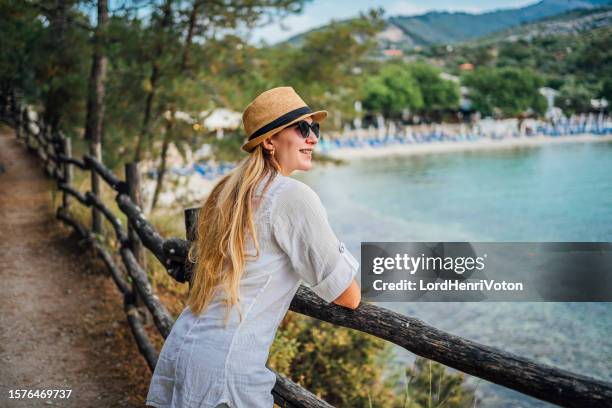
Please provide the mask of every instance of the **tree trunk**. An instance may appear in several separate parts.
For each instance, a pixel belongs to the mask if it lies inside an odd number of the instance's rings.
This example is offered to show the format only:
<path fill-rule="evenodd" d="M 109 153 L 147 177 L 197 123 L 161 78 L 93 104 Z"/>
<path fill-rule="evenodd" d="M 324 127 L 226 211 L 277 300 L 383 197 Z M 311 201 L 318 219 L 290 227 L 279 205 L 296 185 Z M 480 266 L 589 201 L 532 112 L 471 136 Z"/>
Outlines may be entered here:
<path fill-rule="evenodd" d="M 134 159 L 135 163 L 141 160 L 144 141 L 150 136 L 150 130 L 151 114 L 158 81 L 161 74 L 160 65 L 160 60 L 164 50 L 164 38 L 160 34 L 157 38 L 155 55 L 152 64 L 152 71 L 149 79 L 150 87 L 146 100 L 145 109 L 141 131 L 138 136 L 137 141 Z M 164 33 L 171 23 L 172 11 L 172 0 L 166 0 L 163 7 L 163 15 L 160 29 L 161 33 Z"/>
<path fill-rule="evenodd" d="M 65 36 L 68 24 L 68 11 L 71 6 L 67 1 L 56 0 L 53 5 L 52 9 L 50 9 L 48 17 L 50 22 L 50 27 L 52 35 L 51 45 L 60 56 L 64 55 L 65 45 Z M 46 96 L 44 104 L 45 107 L 43 117 L 45 123 L 50 126 L 52 133 L 59 129 L 62 110 L 62 104 L 64 100 L 61 89 L 56 85 L 52 85 Z M 54 69 L 59 67 L 53 66 Z"/>
<path fill-rule="evenodd" d="M 181 71 L 186 71 L 189 63 L 190 49 L 194 33 L 195 25 L 199 9 L 202 4 L 202 0 L 194 0 L 193 6 L 189 18 L 189 23 L 187 35 L 185 41 L 185 45 L 182 60 L 181 67 Z"/>
<path fill-rule="evenodd" d="M 163 186 L 163 182 L 166 171 L 167 152 L 172 135 L 174 120 L 174 110 L 171 110 L 171 116 L 170 120 L 166 123 L 166 130 L 163 141 L 161 155 L 161 163 L 158 171 L 155 190 L 152 201 L 151 208 L 151 212 L 156 207 L 157 201 L 160 194 Z"/>
<path fill-rule="evenodd" d="M 157 175 L 156 186 L 151 205 L 151 211 L 156 207 L 159 196 L 163 188 L 163 183 L 166 170 L 167 152 L 170 141 L 172 137 L 172 133 L 174 122 L 174 115 L 175 109 L 171 108 L 171 118 L 167 125 L 162 146 L 160 167 Z M 203 2 L 202 0 L 194 0 L 189 19 L 189 25 L 184 47 L 180 71 L 183 72 L 187 71 L 189 62 L 190 48 L 195 30 L 195 26 L 199 9 Z"/>
<path fill-rule="evenodd" d="M 108 22 L 108 5 L 107 0 L 98 0 L 98 20 L 95 34 L 94 35 L 94 50 L 89 80 L 89 85 L 85 131 L 85 137 L 89 142 L 89 150 L 91 155 L 101 162 L 102 160 L 102 149 L 104 110 L 105 87 L 107 68 L 107 59 L 105 45 L 105 33 Z M 92 207 L 92 229 L 94 233 L 101 233 L 102 218 L 100 212 L 94 207 Z M 94 195 L 99 196 L 100 192 L 100 183 L 99 178 L 96 172 L 91 172 L 91 190 Z"/>

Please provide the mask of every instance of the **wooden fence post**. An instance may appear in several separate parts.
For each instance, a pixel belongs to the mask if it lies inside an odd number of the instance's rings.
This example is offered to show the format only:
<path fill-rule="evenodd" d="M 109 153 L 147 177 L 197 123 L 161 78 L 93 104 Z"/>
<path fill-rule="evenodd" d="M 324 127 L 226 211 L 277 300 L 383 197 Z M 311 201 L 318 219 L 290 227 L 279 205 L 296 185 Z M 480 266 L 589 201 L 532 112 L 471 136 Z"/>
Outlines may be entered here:
<path fill-rule="evenodd" d="M 22 108 L 19 115 L 19 119 L 18 134 L 20 139 L 24 139 L 26 136 L 27 113 L 27 108 L 23 107 L 25 108 Z"/>
<path fill-rule="evenodd" d="M 62 164 L 60 160 L 60 156 L 63 152 L 64 142 L 65 137 L 63 135 L 60 131 L 57 131 L 52 139 L 52 148 L 54 160 L 53 161 L 53 174 L 56 179 L 58 187 L 61 182 L 62 184 L 63 172 L 63 168 Z"/>
<path fill-rule="evenodd" d="M 17 115 L 19 106 L 17 101 L 17 97 L 13 88 L 10 93 L 10 99 L 11 103 L 10 108 L 10 116 L 12 121 L 14 122 Z"/>
<path fill-rule="evenodd" d="M 27 108 L 24 109 L 24 114 L 22 123 L 25 140 L 25 144 L 27 148 L 31 151 L 30 130 L 30 121 L 29 112 Z"/>
<path fill-rule="evenodd" d="M 46 156 L 46 172 L 49 176 L 53 176 L 53 160 L 50 158 L 53 153 L 53 144 L 54 130 L 51 126 L 45 134 L 45 140 L 46 144 L 44 149 Z"/>
<path fill-rule="evenodd" d="M 40 144 L 39 149 L 39 153 L 42 157 L 44 166 L 44 170 L 46 174 L 49 174 L 48 165 L 47 144 L 45 143 L 47 139 L 47 134 L 49 131 L 49 127 L 45 124 L 43 128 L 42 132 L 39 133 L 39 142 Z"/>
<path fill-rule="evenodd" d="M 23 118 L 23 111 L 20 107 L 17 113 L 14 118 L 15 122 L 15 129 L 17 141 L 21 139 L 21 134 Z"/>
<path fill-rule="evenodd" d="M 196 237 L 197 219 L 200 208 L 189 208 L 184 210 L 185 223 L 186 233 L 186 238 L 190 241 L 194 241 Z"/>
<path fill-rule="evenodd" d="M 63 177 L 65 185 L 71 186 L 72 182 L 73 176 L 72 164 L 68 162 L 63 162 Z M 72 158 L 71 138 L 64 136 L 62 146 L 63 154 L 67 159 Z M 67 212 L 70 204 L 70 196 L 65 190 L 63 193 L 62 206 Z"/>
<path fill-rule="evenodd" d="M 189 208 L 184 210 L 184 215 L 186 235 L 186 239 L 192 242 L 196 240 L 197 234 L 197 224 L 198 216 L 200 208 Z M 187 280 L 188 285 L 191 286 L 191 281 Z M 185 262 L 190 262 L 187 258 Z"/>
<path fill-rule="evenodd" d="M 102 234 L 102 215 L 98 209 L 94 206 L 92 206 L 92 233 L 97 234 Z M 100 178 L 96 171 L 95 172 L 92 168 L 91 173 L 91 193 L 100 199 Z M 90 153 L 94 158 L 100 162 L 102 162 L 101 151 L 101 143 L 93 143 L 90 147 Z"/>
<path fill-rule="evenodd" d="M 41 136 L 44 135 L 44 126 L 40 121 L 38 124 L 38 133 L 34 135 L 34 139 L 36 143 L 36 153 L 41 160 L 44 166 L 44 157 L 42 153 L 42 149 Z"/>
<path fill-rule="evenodd" d="M 25 127 L 26 139 L 26 146 L 30 152 L 34 152 L 34 148 L 32 144 L 32 129 L 30 121 L 30 115 L 27 111 L 26 114 L 26 119 L 24 123 Z"/>
<path fill-rule="evenodd" d="M 125 163 L 125 177 L 128 190 L 128 194 L 131 199 L 138 207 L 142 208 L 142 201 L 140 183 L 140 177 L 138 167 L 139 162 Z M 139 264 L 143 270 L 147 271 L 146 262 L 146 254 L 142 243 L 137 233 L 132 226 L 130 222 L 128 222 L 128 236 L 130 244 L 130 248 Z M 134 295 L 134 304 L 138 309 L 142 311 L 143 321 L 146 324 L 152 320 L 150 315 L 142 300 L 138 295 L 134 282 L 132 285 L 132 292 Z"/>
<path fill-rule="evenodd" d="M 51 130 L 49 126 L 45 126 L 40 138 L 39 138 L 41 145 L 42 157 L 43 155 L 44 170 L 47 175 L 51 175 L 49 163 L 49 145 L 48 141 L 49 139 L 48 135 Z"/>
<path fill-rule="evenodd" d="M 26 147 L 29 147 L 29 118 L 28 109 L 29 108 L 25 107 L 22 114 L 21 123 L 21 127 L 22 137 L 25 139 Z"/>

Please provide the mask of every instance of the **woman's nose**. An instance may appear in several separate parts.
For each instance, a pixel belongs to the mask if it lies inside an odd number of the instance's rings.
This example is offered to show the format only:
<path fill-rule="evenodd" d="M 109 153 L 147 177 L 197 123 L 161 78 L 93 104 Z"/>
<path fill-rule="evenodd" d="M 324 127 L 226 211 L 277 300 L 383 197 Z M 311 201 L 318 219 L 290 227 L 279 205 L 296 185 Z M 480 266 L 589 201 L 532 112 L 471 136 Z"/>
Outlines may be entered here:
<path fill-rule="evenodd" d="M 312 130 L 311 130 L 307 139 L 306 138 L 306 142 L 312 144 L 316 144 L 318 143 L 318 139 Z"/>

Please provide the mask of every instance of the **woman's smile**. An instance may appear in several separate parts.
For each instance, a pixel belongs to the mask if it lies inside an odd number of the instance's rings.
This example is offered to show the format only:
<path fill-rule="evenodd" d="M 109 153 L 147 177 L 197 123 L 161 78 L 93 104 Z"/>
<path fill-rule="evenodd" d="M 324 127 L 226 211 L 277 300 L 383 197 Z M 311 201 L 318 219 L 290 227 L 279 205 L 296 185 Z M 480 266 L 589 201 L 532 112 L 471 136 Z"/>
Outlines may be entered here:
<path fill-rule="evenodd" d="M 312 153 L 313 149 L 311 148 L 308 148 L 304 149 L 300 149 L 299 151 L 304 154 L 308 156 L 310 158 L 312 157 Z"/>

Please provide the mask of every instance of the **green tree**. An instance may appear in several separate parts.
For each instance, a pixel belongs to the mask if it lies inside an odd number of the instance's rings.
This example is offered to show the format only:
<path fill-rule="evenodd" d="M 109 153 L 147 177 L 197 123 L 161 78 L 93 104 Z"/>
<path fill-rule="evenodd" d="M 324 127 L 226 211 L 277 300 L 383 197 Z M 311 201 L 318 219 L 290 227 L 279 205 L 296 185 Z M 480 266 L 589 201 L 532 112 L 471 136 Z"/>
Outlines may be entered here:
<path fill-rule="evenodd" d="M 470 98 L 475 109 L 486 115 L 492 115 L 497 107 L 504 116 L 515 116 L 530 109 L 541 114 L 546 110 L 546 100 L 539 92 L 539 88 L 544 84 L 543 80 L 534 70 L 509 68 L 478 68 L 472 72 L 465 74 L 462 81 L 470 89 Z"/>
<path fill-rule="evenodd" d="M 279 329 L 279 334 L 272 347 L 269 364 L 274 369 L 291 378 L 302 386 L 335 406 L 350 407 L 367 407 L 369 402 L 378 407 L 393 407 L 397 392 L 394 388 L 398 378 L 384 378 L 384 369 L 391 357 L 390 348 L 384 341 L 360 332 L 339 327 L 291 312 L 285 318 Z"/>
<path fill-rule="evenodd" d="M 410 70 L 407 66 L 398 64 L 387 64 L 381 68 L 380 72 L 376 75 L 368 77 L 363 87 L 363 102 L 364 108 L 372 111 L 381 113 L 387 117 L 398 117 L 404 109 L 419 110 L 424 107 L 424 102 L 420 87 Z"/>
<path fill-rule="evenodd" d="M 0 84 L 5 92 L 11 89 L 19 90 L 27 97 L 38 96 L 40 91 L 35 81 L 35 71 L 32 66 L 33 58 L 44 51 L 40 43 L 45 31 L 45 27 L 40 19 L 36 19 L 38 12 L 22 2 L 0 2 L 0 14 L 1 18 L 0 31 Z"/>
<path fill-rule="evenodd" d="M 359 84 L 363 81 L 369 57 L 376 49 L 375 35 L 383 28 L 382 10 L 373 9 L 359 18 L 340 22 L 333 22 L 323 29 L 313 31 L 306 36 L 302 45 L 288 49 L 284 46 L 275 48 L 268 53 L 268 57 L 273 61 L 268 72 L 268 78 L 279 78 L 279 84 L 290 84 L 313 106 L 331 108 L 331 120 L 327 126 L 333 125 L 336 112 L 340 112 L 341 117 L 349 117 L 354 114 L 353 102 L 358 98 Z"/>
<path fill-rule="evenodd" d="M 152 38 L 152 51 L 149 55 L 149 60 L 151 65 L 151 69 L 149 77 L 143 84 L 145 88 L 146 94 L 144 109 L 141 128 L 136 140 L 134 158 L 135 162 L 141 161 L 144 141 L 150 138 L 153 116 L 157 117 L 164 109 L 160 107 L 155 113 L 153 106 L 161 77 L 164 72 L 166 67 L 172 65 L 174 59 L 168 54 L 167 49 L 177 49 L 171 46 L 178 33 L 174 30 L 173 21 L 173 6 L 174 0 L 165 0 L 159 10 L 155 9 L 152 19 L 153 23 L 149 31 Z"/>
<path fill-rule="evenodd" d="M 560 93 L 555 100 L 555 104 L 567 113 L 581 113 L 588 112 L 591 108 L 591 99 L 595 98 L 596 91 L 588 87 L 583 83 L 577 83 L 574 78 L 569 78 L 560 89 Z"/>
<path fill-rule="evenodd" d="M 103 155 L 105 163 L 112 168 L 120 163 L 132 158 L 134 154 L 134 137 L 140 132 L 142 120 L 144 102 L 147 96 L 148 80 L 150 73 L 148 64 L 142 62 L 148 60 L 150 51 L 147 29 L 141 20 L 129 14 L 119 15 L 115 14 L 109 17 L 109 25 L 107 34 L 108 66 L 105 101 L 105 113 Z"/>
<path fill-rule="evenodd" d="M 34 2 L 1 2 L 0 7 L 2 18 L 0 33 L 0 79 L 6 87 L 18 89 L 28 101 L 38 103 L 41 107 L 45 123 L 53 129 L 66 129 L 73 125 L 83 123 L 85 86 L 89 64 L 82 56 L 91 54 L 88 39 L 90 29 L 85 15 L 78 9 L 76 1 L 51 2 L 43 1 Z"/>
<path fill-rule="evenodd" d="M 106 46 L 106 32 L 108 24 L 108 4 L 107 0 L 97 0 L 97 25 L 93 36 L 94 48 L 88 84 L 87 107 L 85 126 L 85 139 L 89 140 L 89 153 L 98 160 L 102 161 L 103 123 L 104 122 L 106 82 L 108 60 Z M 99 234 L 102 230 L 102 213 L 96 208 L 92 206 L 92 231 Z M 100 192 L 100 178 L 96 172 L 91 172 L 91 190 L 94 195 L 99 196 Z"/>
<path fill-rule="evenodd" d="M 581 80 L 585 80 L 592 84 L 600 79 L 612 76 L 612 29 L 610 26 L 595 30 L 585 33 L 582 37 L 578 37 L 578 41 L 574 44 L 575 51 L 571 53 L 567 63 L 571 65 L 571 69 L 575 69 L 577 78 Z"/>
<path fill-rule="evenodd" d="M 608 77 L 604 79 L 601 86 L 601 90 L 599 94 L 599 97 L 604 98 L 609 102 L 607 103 L 612 103 L 612 79 Z"/>
<path fill-rule="evenodd" d="M 449 373 L 443 365 L 434 362 L 423 358 L 417 357 L 412 368 L 406 368 L 406 375 L 408 379 L 406 386 L 406 403 L 402 405 L 407 408 L 428 407 L 460 408 L 465 407 L 475 406 L 475 395 L 474 391 L 467 388 L 463 385 L 464 379 L 464 373 Z"/>
<path fill-rule="evenodd" d="M 365 333 L 333 325 L 289 311 L 279 328 L 270 351 L 269 366 L 335 406 L 362 408 L 377 407 L 400 408 L 421 408 L 438 406 L 448 408 L 471 407 L 475 393 L 465 386 L 463 373 L 448 373 L 444 366 L 418 357 L 413 368 L 401 369 L 392 363 L 395 356 L 391 344 Z"/>
<path fill-rule="evenodd" d="M 458 83 L 442 78 L 440 69 L 429 64 L 423 63 L 415 63 L 408 66 L 412 75 L 417 82 L 423 97 L 423 106 L 422 111 L 427 114 L 436 111 L 450 110 L 457 109 L 459 105 L 460 91 Z"/>

